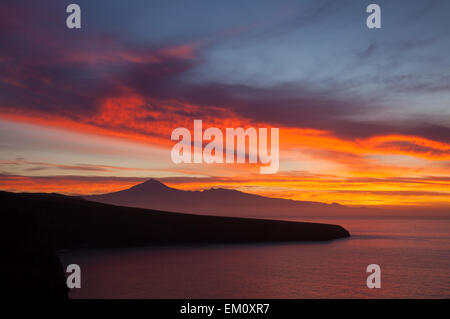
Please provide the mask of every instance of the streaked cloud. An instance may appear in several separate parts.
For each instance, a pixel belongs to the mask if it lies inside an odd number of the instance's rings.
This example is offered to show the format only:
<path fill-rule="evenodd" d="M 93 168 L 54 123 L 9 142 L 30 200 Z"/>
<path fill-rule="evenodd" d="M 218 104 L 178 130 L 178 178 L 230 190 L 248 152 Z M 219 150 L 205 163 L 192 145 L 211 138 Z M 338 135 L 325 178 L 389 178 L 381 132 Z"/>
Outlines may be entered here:
<path fill-rule="evenodd" d="M 128 186 L 148 176 L 165 178 L 174 185 L 176 180 L 194 178 L 196 182 L 177 183 L 181 187 L 205 188 L 213 186 L 231 186 L 258 193 L 297 199 L 331 201 L 346 203 L 411 203 L 412 194 L 424 201 L 446 201 L 448 185 L 445 181 L 450 172 L 450 71 L 448 20 L 445 14 L 450 8 L 446 1 L 383 1 L 383 32 L 373 33 L 363 28 L 365 2 L 305 1 L 209 2 L 137 1 L 133 3 L 79 1 L 86 14 L 81 32 L 72 32 L 63 27 L 64 5 L 56 1 L 40 4 L 30 1 L 20 7 L 13 1 L 4 1 L 0 6 L 0 43 L 8 43 L 0 49 L 0 171 L 5 175 L 2 190 L 38 190 L 39 180 L 43 178 L 42 189 L 69 193 L 102 192 Z M 169 162 L 170 134 L 175 127 L 191 128 L 194 119 L 202 119 L 206 127 L 280 127 L 281 169 L 282 179 L 274 176 L 264 181 L 253 175 L 255 166 L 174 166 Z M 200 8 L 220 15 L 199 18 Z M 90 175 L 96 182 L 85 189 L 81 185 Z M 44 174 L 65 181 L 60 187 Z M 442 181 L 425 181 L 424 176 L 431 176 Z M 304 174 L 285 175 L 293 171 L 304 171 Z M 119 180 L 104 180 L 115 175 Z M 305 175 L 315 176 L 310 181 Z"/>

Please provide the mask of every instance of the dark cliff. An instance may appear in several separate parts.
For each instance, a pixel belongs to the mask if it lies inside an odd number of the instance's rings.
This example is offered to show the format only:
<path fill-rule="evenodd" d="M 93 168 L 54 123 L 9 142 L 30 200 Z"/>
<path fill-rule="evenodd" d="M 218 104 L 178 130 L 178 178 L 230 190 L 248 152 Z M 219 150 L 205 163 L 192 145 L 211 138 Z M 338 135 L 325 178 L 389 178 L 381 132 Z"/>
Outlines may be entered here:
<path fill-rule="evenodd" d="M 40 230 L 52 243 L 56 248 L 85 248 L 131 246 L 147 245 L 236 243 L 294 241 L 326 241 L 350 236 L 347 230 L 337 225 L 241 218 L 193 215 L 117 206 L 92 202 L 79 198 L 53 194 L 23 194 L 0 192 L 0 200 L 6 212 L 17 211 L 22 215 L 35 220 Z"/>
<path fill-rule="evenodd" d="M 8 298 L 47 298 L 62 300 L 68 299 L 68 289 L 66 285 L 64 270 L 51 241 L 47 237 L 44 231 L 39 228 L 37 220 L 34 216 L 22 212 L 12 208 L 9 208 L 1 212 L 2 228 L 1 232 L 2 242 L 5 244 L 2 251 L 2 264 L 5 271 L 5 275 L 2 281 L 2 287 L 5 294 Z M 6 204 L 5 203 L 2 197 L 2 204 Z"/>

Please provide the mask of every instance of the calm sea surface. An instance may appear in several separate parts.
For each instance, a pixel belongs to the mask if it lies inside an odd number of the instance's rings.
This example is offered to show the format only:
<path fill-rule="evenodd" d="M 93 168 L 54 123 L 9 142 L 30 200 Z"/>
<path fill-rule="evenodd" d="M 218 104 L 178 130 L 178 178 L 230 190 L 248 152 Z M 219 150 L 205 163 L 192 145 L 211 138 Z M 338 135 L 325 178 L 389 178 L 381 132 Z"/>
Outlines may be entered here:
<path fill-rule="evenodd" d="M 352 238 L 325 243 L 304 243 L 203 246 L 98 250 L 69 252 L 60 255 L 64 265 L 75 263 L 80 265 L 82 273 L 82 288 L 71 290 L 71 298 L 450 298 L 450 220 L 398 219 L 328 219 L 320 218 L 307 220 L 343 225 L 352 234 Z M 366 284 L 366 267 L 370 264 L 379 264 L 381 268 L 381 289 L 367 289 Z"/>

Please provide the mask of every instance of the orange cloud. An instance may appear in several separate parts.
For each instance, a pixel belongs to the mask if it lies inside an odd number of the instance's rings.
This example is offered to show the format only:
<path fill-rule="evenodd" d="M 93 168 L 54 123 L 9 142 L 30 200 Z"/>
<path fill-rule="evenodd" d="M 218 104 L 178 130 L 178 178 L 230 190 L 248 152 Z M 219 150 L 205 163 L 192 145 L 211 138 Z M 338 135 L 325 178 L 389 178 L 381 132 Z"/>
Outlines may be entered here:
<path fill-rule="evenodd" d="M 301 172 L 293 172 L 289 174 L 269 176 L 255 175 L 201 178 L 195 177 L 177 177 L 161 178 L 160 180 L 171 187 L 187 190 L 199 190 L 217 187 L 236 189 L 246 192 L 271 197 L 282 198 L 306 201 L 314 201 L 330 203 L 336 202 L 347 205 L 395 205 L 418 206 L 434 205 L 447 206 L 450 201 L 450 179 L 444 179 L 425 176 L 413 179 L 355 179 L 332 176 L 309 175 Z M 0 175 L 0 189 L 11 191 L 42 192 L 54 192 L 72 195 L 97 194 L 110 192 L 125 189 L 144 181 L 144 178 L 129 178 L 86 176 L 63 176 L 41 177 Z"/>
<path fill-rule="evenodd" d="M 145 180 L 144 179 L 134 178 L 113 178 L 97 177 L 93 178 L 85 177 L 58 176 L 46 177 L 16 176 L 0 175 L 0 189 L 12 192 L 34 192 L 57 193 L 70 195 L 93 194 L 99 194 L 117 191 L 128 188 Z"/>
<path fill-rule="evenodd" d="M 281 171 L 275 176 L 265 177 L 250 174 L 257 171 L 258 165 L 234 165 L 184 166 L 170 171 L 166 169 L 167 176 L 216 176 L 212 178 L 182 183 L 168 179 L 169 185 L 184 189 L 203 189 L 213 187 L 227 187 L 262 195 L 300 200 L 331 202 L 352 205 L 397 205 L 444 204 L 450 202 L 450 185 L 448 181 L 426 180 L 419 178 L 413 184 L 410 179 L 426 175 L 445 176 L 450 173 L 450 145 L 421 137 L 405 135 L 382 135 L 352 140 L 337 137 L 331 132 L 306 128 L 280 127 Z M 160 101 L 143 97 L 124 87 L 122 94 L 99 101 L 99 107 L 92 115 L 73 118 L 36 112 L 25 112 L 10 108 L 0 114 L 0 118 L 12 121 L 30 122 L 38 125 L 53 126 L 69 130 L 119 138 L 161 146 L 169 150 L 174 144 L 170 139 L 171 131 L 178 126 L 192 129 L 193 119 L 202 118 L 205 127 L 270 127 L 271 123 L 259 123 L 239 116 L 232 112 L 214 106 L 204 107 L 172 100 Z M 107 181 L 99 179 L 89 180 L 64 178 L 39 180 L 35 177 L 16 177 L 0 181 L 0 189 L 16 191 L 58 192 L 72 194 L 86 194 L 110 192 L 130 187 L 140 181 L 135 179 Z M 289 158 L 290 165 L 301 167 L 304 160 L 315 164 L 309 174 L 286 174 L 292 167 L 283 167 L 283 153 Z M 377 158 L 377 156 L 405 156 L 404 162 L 398 163 Z M 335 164 L 332 169 L 324 170 L 320 160 Z M 104 163 L 103 171 L 117 171 L 114 166 Z M 83 166 L 79 169 L 96 171 L 100 168 Z M 408 158 L 420 160 L 424 164 L 418 164 Z M 325 171 L 329 175 L 318 174 Z"/>

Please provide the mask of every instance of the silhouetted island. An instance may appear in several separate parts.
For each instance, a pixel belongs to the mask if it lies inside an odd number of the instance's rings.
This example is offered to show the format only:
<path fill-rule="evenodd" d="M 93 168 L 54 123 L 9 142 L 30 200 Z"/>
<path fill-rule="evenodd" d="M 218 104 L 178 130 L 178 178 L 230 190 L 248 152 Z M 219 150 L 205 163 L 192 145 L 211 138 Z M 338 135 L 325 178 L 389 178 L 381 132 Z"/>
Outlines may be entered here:
<path fill-rule="evenodd" d="M 342 226 L 325 224 L 228 217 L 206 216 L 166 212 L 146 209 L 117 206 L 90 201 L 77 197 L 66 196 L 57 194 L 40 194 L 0 192 L 2 207 L 8 212 L 16 212 L 35 220 L 41 232 L 59 249 L 139 246 L 148 245 L 199 244 L 216 244 L 294 241 L 327 241 L 351 236 Z"/>
<path fill-rule="evenodd" d="M 353 213 L 355 209 L 335 203 L 331 204 L 309 201 L 302 201 L 279 198 L 273 198 L 244 192 L 232 189 L 216 188 L 201 190 L 183 190 L 170 187 L 158 180 L 151 178 L 146 181 L 126 189 L 115 192 L 97 195 L 82 196 L 85 199 L 106 204 L 182 213 L 215 216 L 240 217 L 263 218 L 278 216 L 289 217 L 326 215 L 338 215 L 344 213 Z"/>

